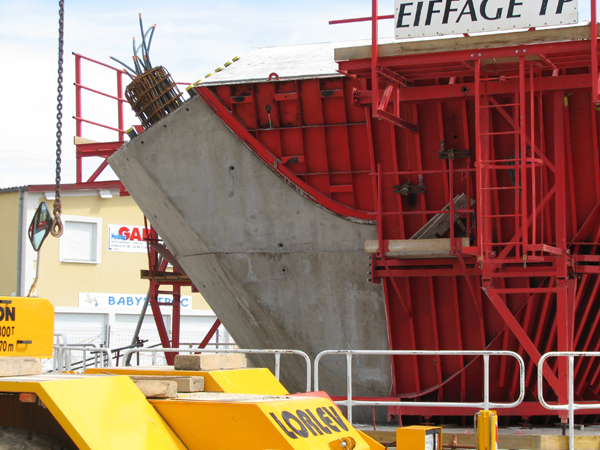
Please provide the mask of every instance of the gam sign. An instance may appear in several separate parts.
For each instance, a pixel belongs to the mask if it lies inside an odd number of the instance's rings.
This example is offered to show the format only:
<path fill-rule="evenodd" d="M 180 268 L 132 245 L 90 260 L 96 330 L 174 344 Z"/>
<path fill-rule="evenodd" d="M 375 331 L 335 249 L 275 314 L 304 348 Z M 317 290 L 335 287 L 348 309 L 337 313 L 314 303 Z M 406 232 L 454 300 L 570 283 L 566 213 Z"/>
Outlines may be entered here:
<path fill-rule="evenodd" d="M 471 33 L 475 32 L 504 30 L 576 23 L 578 19 L 577 10 L 577 0 L 395 0 L 395 36 L 398 40 L 402 38 Z"/>

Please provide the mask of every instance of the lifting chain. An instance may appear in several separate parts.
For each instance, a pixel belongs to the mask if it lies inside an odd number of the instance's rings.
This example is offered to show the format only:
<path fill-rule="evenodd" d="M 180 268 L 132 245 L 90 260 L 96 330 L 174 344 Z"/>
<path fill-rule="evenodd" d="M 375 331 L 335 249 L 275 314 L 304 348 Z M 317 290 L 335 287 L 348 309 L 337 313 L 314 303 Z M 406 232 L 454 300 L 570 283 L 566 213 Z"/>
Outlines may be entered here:
<path fill-rule="evenodd" d="M 62 207 L 60 193 L 61 171 L 61 155 L 62 133 L 62 105 L 63 97 L 62 93 L 63 89 L 63 57 L 64 35 L 64 0 L 59 0 L 59 36 L 58 59 L 58 69 L 57 106 L 56 157 L 55 199 L 53 209 L 54 220 L 51 230 L 51 234 L 55 237 L 60 237 L 63 232 L 63 224 L 61 218 Z"/>

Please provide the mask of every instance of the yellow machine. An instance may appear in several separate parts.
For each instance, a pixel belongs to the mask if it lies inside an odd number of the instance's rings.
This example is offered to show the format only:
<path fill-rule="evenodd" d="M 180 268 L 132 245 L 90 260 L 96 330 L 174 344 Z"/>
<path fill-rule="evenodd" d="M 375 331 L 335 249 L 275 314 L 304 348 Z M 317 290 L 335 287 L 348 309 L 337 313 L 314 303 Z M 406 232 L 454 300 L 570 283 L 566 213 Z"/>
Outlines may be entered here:
<path fill-rule="evenodd" d="M 442 442 L 441 427 L 427 426 L 409 426 L 405 427 L 399 428 L 396 431 L 396 443 L 402 443 L 402 450 L 442 450 Z"/>
<path fill-rule="evenodd" d="M 0 426 L 21 428 L 45 434 L 59 440 L 62 447 L 76 449 L 227 449 L 276 449 L 381 450 L 382 446 L 351 426 L 337 407 L 326 397 L 291 396 L 269 370 L 261 368 L 199 372 L 195 371 L 176 371 L 171 367 L 131 367 L 90 369 L 84 374 L 31 374 L 31 357 L 52 357 L 54 309 L 48 300 L 37 298 L 0 297 Z M 203 376 L 206 391 L 179 395 L 166 399 L 147 399 L 129 377 L 152 374 L 153 378 L 180 376 Z"/>
<path fill-rule="evenodd" d="M 14 356 L 47 357 L 52 357 L 53 349 L 54 310 L 52 305 L 47 299 L 32 298 L 0 297 L 0 357 Z"/>

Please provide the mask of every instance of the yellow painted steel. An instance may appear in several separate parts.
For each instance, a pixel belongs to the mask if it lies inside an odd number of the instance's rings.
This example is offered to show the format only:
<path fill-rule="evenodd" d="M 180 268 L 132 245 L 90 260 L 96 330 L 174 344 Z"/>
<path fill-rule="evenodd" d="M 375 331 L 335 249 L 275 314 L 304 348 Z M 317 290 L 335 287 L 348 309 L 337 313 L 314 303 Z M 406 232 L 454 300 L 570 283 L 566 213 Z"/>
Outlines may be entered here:
<path fill-rule="evenodd" d="M 137 367 L 89 368 L 85 373 L 109 373 L 127 375 L 152 375 L 175 376 L 203 376 L 205 380 L 205 391 L 247 394 L 280 395 L 284 395 L 288 393 L 284 386 L 276 379 L 268 369 L 264 368 L 254 368 L 229 370 L 195 371 L 176 370 L 171 366 L 143 366 Z"/>
<path fill-rule="evenodd" d="M 131 450 L 157 450 L 161 449 L 185 450 L 185 447 L 132 381 L 128 377 L 93 375 L 69 375 L 62 374 L 22 377 L 0 378 L 0 392 L 34 392 L 57 420 L 79 449 L 94 450 L 124 449 Z"/>
<path fill-rule="evenodd" d="M 396 448 L 404 450 L 441 450 L 442 440 L 441 427 L 425 426 L 408 426 L 406 427 L 401 427 L 396 429 Z"/>
<path fill-rule="evenodd" d="M 54 307 L 47 299 L 39 298 L 5 297 L 0 297 L 0 357 L 23 356 L 46 358 L 52 357 L 53 349 L 54 319 Z"/>
<path fill-rule="evenodd" d="M 152 404 L 179 437 L 189 450 L 208 450 L 212 449 L 229 450 L 295 449 L 366 450 L 382 450 L 383 446 L 361 435 L 348 423 L 339 410 L 329 399 L 318 397 L 268 396 L 247 396 L 224 394 L 205 395 L 199 393 L 188 395 L 184 398 L 161 400 L 149 400 Z"/>
<path fill-rule="evenodd" d="M 477 446 L 478 450 L 497 450 L 498 446 L 498 416 L 496 411 L 488 410 L 481 410 L 476 415 L 476 420 Z"/>

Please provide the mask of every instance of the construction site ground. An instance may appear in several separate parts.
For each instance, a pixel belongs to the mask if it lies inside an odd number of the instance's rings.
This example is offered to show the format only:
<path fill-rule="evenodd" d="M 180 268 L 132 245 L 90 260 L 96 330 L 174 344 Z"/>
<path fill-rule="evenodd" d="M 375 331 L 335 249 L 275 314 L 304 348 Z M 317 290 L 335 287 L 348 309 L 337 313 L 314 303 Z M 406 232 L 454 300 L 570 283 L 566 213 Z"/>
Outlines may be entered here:
<path fill-rule="evenodd" d="M 498 449 L 514 449 L 567 450 L 569 446 L 568 426 L 563 436 L 563 428 L 557 425 L 553 427 L 500 427 L 498 431 Z M 468 428 L 447 426 L 442 426 L 442 440 L 444 448 L 461 448 L 474 449 L 476 440 L 473 427 Z M 583 426 L 583 430 L 576 426 L 575 431 L 575 449 L 580 450 L 600 449 L 600 425 Z M 354 426 L 385 445 L 391 443 L 388 448 L 395 448 L 395 426 L 378 426 L 373 431 L 373 425 L 360 425 L 354 424 Z"/>

